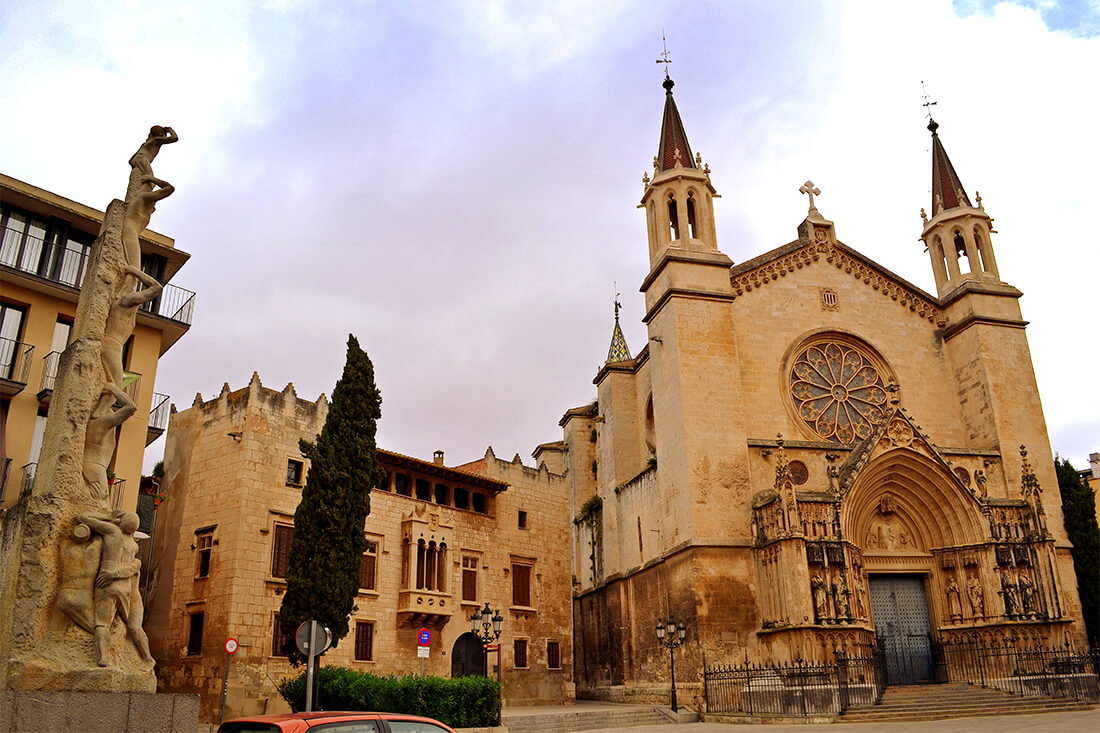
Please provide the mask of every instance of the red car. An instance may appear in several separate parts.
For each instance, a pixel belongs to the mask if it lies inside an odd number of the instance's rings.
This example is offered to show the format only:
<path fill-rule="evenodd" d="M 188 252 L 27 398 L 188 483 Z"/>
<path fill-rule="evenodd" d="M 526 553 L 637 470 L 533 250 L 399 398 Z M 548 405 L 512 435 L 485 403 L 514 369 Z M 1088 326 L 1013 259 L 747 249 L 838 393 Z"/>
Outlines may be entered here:
<path fill-rule="evenodd" d="M 297 733 L 329 731 L 336 733 L 456 733 L 453 728 L 432 719 L 418 716 L 383 712 L 322 711 L 313 713 L 269 714 L 239 718 L 222 724 L 218 729 L 218 733 Z"/>

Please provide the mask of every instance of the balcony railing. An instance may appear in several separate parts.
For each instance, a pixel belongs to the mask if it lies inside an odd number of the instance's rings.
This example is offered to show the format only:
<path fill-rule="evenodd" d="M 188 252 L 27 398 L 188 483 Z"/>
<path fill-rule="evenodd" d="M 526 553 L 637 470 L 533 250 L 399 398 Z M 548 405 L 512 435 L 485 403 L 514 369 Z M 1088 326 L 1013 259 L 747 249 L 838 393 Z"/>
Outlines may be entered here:
<path fill-rule="evenodd" d="M 2 466 L 0 466 L 0 499 L 6 493 L 7 483 L 11 465 L 13 461 L 11 458 L 4 458 L 3 461 Z"/>
<path fill-rule="evenodd" d="M 52 392 L 55 388 L 59 370 L 59 361 L 62 352 L 56 351 L 50 351 L 44 358 L 44 362 L 43 377 L 40 392 Z"/>
<path fill-rule="evenodd" d="M 126 480 L 115 478 L 110 482 L 109 487 L 110 496 L 109 497 L 111 509 L 121 509 L 125 493 Z"/>
<path fill-rule="evenodd" d="M 2 231 L 2 246 L 0 250 L 0 264 L 74 289 L 79 290 L 86 271 L 89 248 L 71 243 L 63 244 L 48 242 L 38 237 L 5 227 Z M 195 293 L 171 284 L 165 284 L 161 295 L 151 302 L 140 306 L 143 311 L 188 325 L 192 323 Z"/>
<path fill-rule="evenodd" d="M 34 346 L 26 343 L 7 338 L 0 338 L 0 380 L 8 383 L 12 388 L 8 389 L 6 384 L 3 393 L 8 395 L 18 393 L 27 383 Z"/>
<path fill-rule="evenodd" d="M 166 429 L 170 410 L 169 396 L 164 394 L 153 392 L 152 405 L 149 417 L 149 428 L 152 430 L 162 431 Z"/>
<path fill-rule="evenodd" d="M 40 237 L 7 226 L 2 232 L 2 248 L 0 248 L 0 264 L 39 276 L 79 290 L 85 272 L 90 248 L 86 246 L 74 243 L 62 244 L 46 241 Z"/>
<path fill-rule="evenodd" d="M 152 301 L 141 306 L 141 310 L 188 325 L 192 324 L 195 293 L 171 284 L 165 284 L 161 295 Z"/>
<path fill-rule="evenodd" d="M 25 496 L 30 494 L 32 490 L 37 466 L 37 461 L 23 465 L 22 469 L 20 495 Z"/>

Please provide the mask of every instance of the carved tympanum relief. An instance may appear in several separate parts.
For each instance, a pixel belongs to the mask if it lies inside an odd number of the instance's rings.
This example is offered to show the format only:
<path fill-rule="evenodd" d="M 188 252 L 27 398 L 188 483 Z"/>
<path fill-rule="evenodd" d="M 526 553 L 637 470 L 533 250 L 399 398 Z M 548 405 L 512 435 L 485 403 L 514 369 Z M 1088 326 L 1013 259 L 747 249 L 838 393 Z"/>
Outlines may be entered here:
<path fill-rule="evenodd" d="M 885 379 L 875 359 L 854 345 L 837 340 L 821 340 L 803 348 L 794 358 L 789 377 L 790 393 L 798 415 L 808 427 L 824 439 L 850 443 L 867 438 L 871 434 L 873 425 L 884 419 L 888 398 Z"/>

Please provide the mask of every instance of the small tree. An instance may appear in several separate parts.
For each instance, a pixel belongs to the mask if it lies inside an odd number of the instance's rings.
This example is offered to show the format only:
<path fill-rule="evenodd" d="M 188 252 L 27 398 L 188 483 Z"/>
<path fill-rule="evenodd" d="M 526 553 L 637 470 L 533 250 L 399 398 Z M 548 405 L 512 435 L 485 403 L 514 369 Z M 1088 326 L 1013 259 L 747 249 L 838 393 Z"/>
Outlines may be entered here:
<path fill-rule="evenodd" d="M 1067 536 L 1073 547 L 1072 552 L 1082 607 L 1082 613 L 1087 637 L 1092 646 L 1100 646 L 1100 529 L 1097 524 L 1095 498 L 1094 492 L 1066 459 L 1056 458 L 1055 463 Z"/>
<path fill-rule="evenodd" d="M 289 550 L 286 589 L 281 606 L 280 623 L 288 632 L 312 617 L 332 631 L 334 647 L 349 631 L 348 621 L 358 591 L 361 560 L 365 550 L 364 523 L 369 511 L 369 491 L 386 476 L 377 461 L 376 422 L 380 417 L 381 395 L 375 384 L 373 365 L 353 335 L 349 335 L 345 368 L 334 389 L 325 425 L 315 443 L 300 440 L 300 449 L 311 463 L 294 520 L 294 530 Z M 292 662 L 301 663 L 305 657 L 292 647 L 288 652 Z"/>

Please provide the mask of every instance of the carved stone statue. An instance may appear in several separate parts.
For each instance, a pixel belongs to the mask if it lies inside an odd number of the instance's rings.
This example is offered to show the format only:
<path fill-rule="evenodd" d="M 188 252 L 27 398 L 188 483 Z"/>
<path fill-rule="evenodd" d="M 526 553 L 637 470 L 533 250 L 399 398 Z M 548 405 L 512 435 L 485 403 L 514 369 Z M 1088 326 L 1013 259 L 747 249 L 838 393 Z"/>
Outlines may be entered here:
<path fill-rule="evenodd" d="M 140 177 L 138 189 L 127 199 L 122 231 L 122 241 L 127 263 L 135 267 L 140 267 L 140 247 L 139 240 L 140 234 L 148 225 L 157 202 L 174 193 L 174 187 L 166 182 L 149 175 Z"/>
<path fill-rule="evenodd" d="M 832 588 L 837 618 L 846 619 L 851 618 L 850 600 L 849 599 L 850 594 L 845 575 L 842 571 L 837 573 L 832 582 Z"/>
<path fill-rule="evenodd" d="M 1017 582 L 1022 608 L 1024 614 L 1033 614 L 1036 610 L 1034 584 L 1026 573 L 1020 572 Z"/>
<path fill-rule="evenodd" d="M 854 575 L 854 589 L 853 596 L 855 601 L 856 619 L 865 619 L 866 615 L 865 600 L 864 602 L 865 586 L 862 571 L 857 569 Z"/>
<path fill-rule="evenodd" d="M 123 390 L 122 348 L 133 331 L 137 308 L 158 296 L 162 286 L 141 271 L 141 234 L 147 228 L 156 204 L 174 191 L 168 183 L 153 176 L 153 162 L 162 146 L 178 139 L 172 128 L 156 126 L 131 158 L 126 198 L 112 200 L 105 208 L 99 232 L 91 247 L 71 330 L 71 340 L 60 361 L 50 412 L 41 437 L 41 447 L 34 485 L 5 513 L 0 576 L 5 591 L 0 596 L 0 690 L 56 689 L 87 692 L 156 692 L 156 681 L 147 638 L 141 628 L 144 612 L 138 591 L 137 516 L 132 513 L 110 513 L 108 474 L 115 453 L 117 430 L 137 409 Z"/>
<path fill-rule="evenodd" d="M 61 581 L 59 585 L 56 603 L 59 609 L 86 631 L 95 634 L 94 622 L 93 588 L 100 563 L 102 548 L 102 539 L 100 535 L 93 534 L 87 524 L 78 523 L 73 529 L 70 537 L 62 540 L 60 556 Z"/>
<path fill-rule="evenodd" d="M 968 580 L 967 587 L 967 591 L 972 614 L 974 618 L 981 618 L 985 616 L 984 603 L 984 594 L 981 583 L 977 577 L 972 577 Z"/>
<path fill-rule="evenodd" d="M 1017 589 L 1007 572 L 1002 572 L 1001 577 L 1001 592 L 1005 609 L 1005 615 L 1012 616 L 1019 614 L 1019 607 L 1017 601 Z"/>
<path fill-rule="evenodd" d="M 819 571 L 811 578 L 811 586 L 816 617 L 819 623 L 825 621 L 828 615 L 826 583 Z"/>
<path fill-rule="evenodd" d="M 140 306 L 153 300 L 162 293 L 162 285 L 133 264 L 126 266 L 126 271 L 148 287 L 141 290 L 127 292 L 111 307 L 106 323 L 102 343 L 101 357 L 108 382 L 122 388 L 124 375 L 123 362 L 123 354 L 124 344 L 131 334 L 135 325 L 137 311 Z"/>
<path fill-rule="evenodd" d="M 946 593 L 949 615 L 953 620 L 957 620 L 961 618 L 961 604 L 960 593 L 958 585 L 954 578 L 949 578 L 946 584 Z"/>
<path fill-rule="evenodd" d="M 137 411 L 134 403 L 119 387 L 112 383 L 106 383 L 99 400 L 90 417 L 86 431 L 83 470 L 84 481 L 92 498 L 99 501 L 105 501 L 109 496 L 108 465 L 113 457 L 116 445 L 116 428 Z"/>
<path fill-rule="evenodd" d="M 162 145 L 178 142 L 178 137 L 173 129 L 168 126 L 153 125 L 147 138 L 129 160 L 129 164 L 132 168 L 126 199 L 130 200 L 134 195 L 141 184 L 141 178 L 152 175 L 152 162 L 158 153 Z"/>
<path fill-rule="evenodd" d="M 129 636 L 144 661 L 151 666 L 154 662 L 149 650 L 148 638 L 142 628 L 144 612 L 138 582 L 141 563 L 137 558 L 138 546 L 133 536 L 140 523 L 136 513 L 115 510 L 111 515 L 83 514 L 76 516 L 76 521 L 85 525 L 102 537 L 102 549 L 93 593 L 94 607 L 94 633 L 99 667 L 109 666 L 108 647 L 110 639 L 110 628 L 116 616 L 124 622 Z"/>

